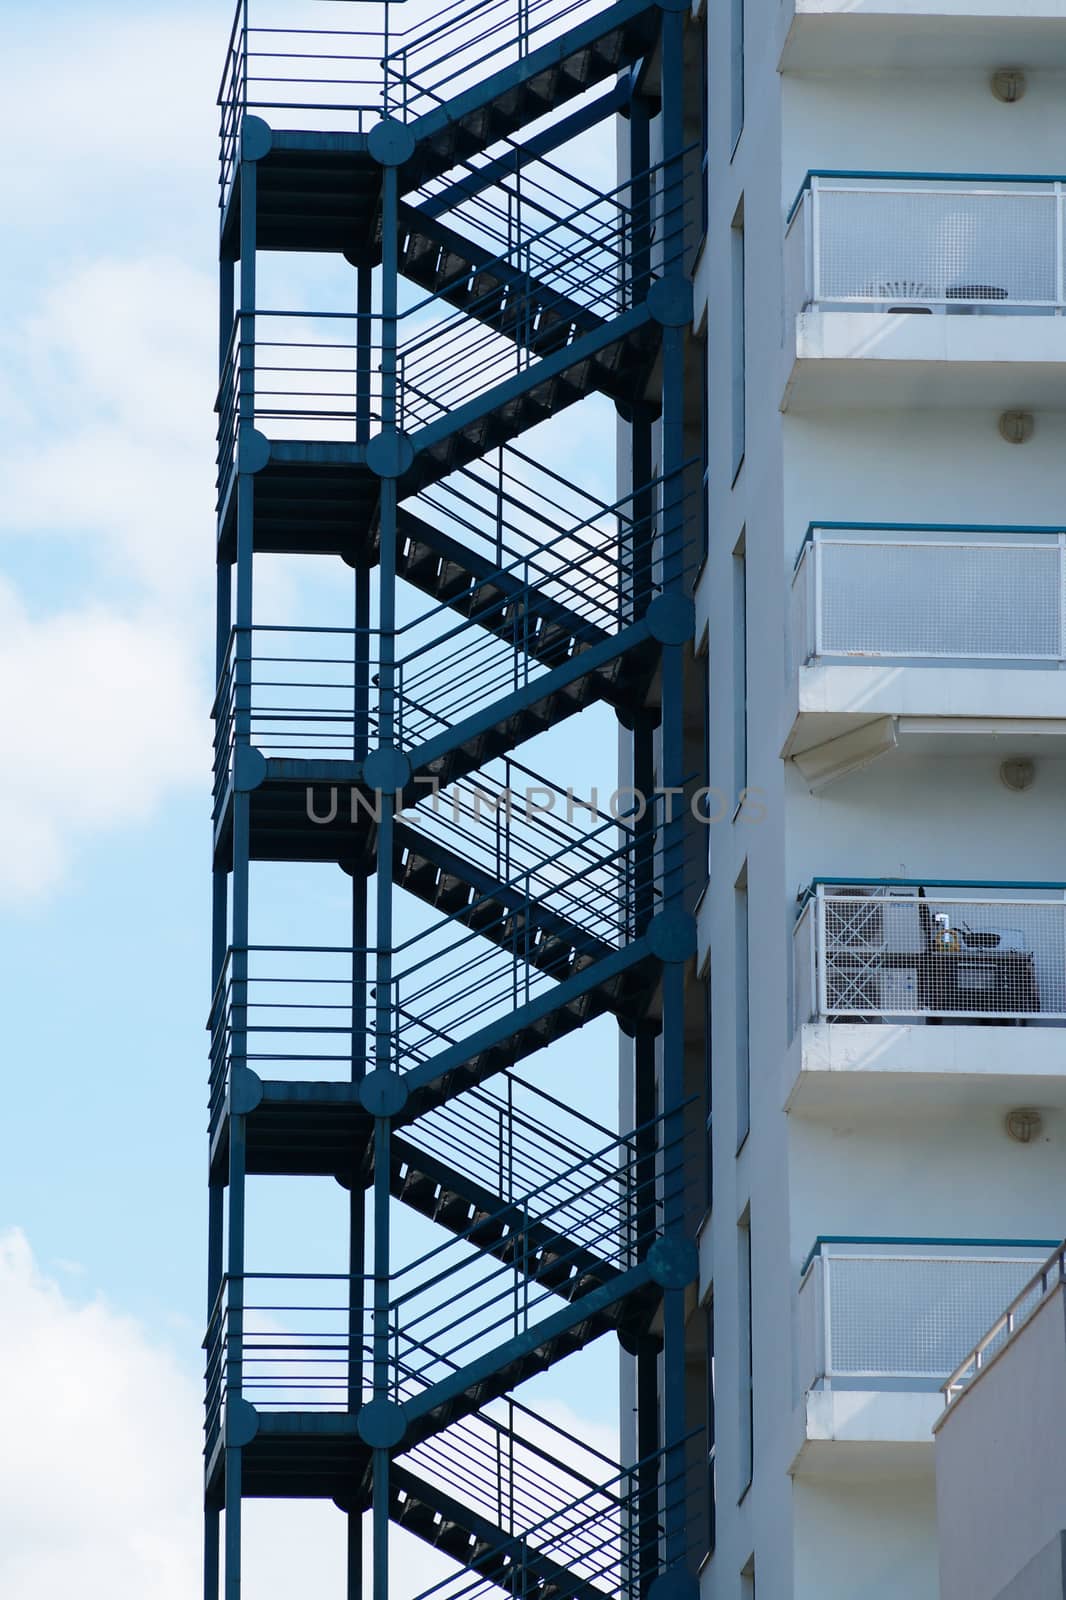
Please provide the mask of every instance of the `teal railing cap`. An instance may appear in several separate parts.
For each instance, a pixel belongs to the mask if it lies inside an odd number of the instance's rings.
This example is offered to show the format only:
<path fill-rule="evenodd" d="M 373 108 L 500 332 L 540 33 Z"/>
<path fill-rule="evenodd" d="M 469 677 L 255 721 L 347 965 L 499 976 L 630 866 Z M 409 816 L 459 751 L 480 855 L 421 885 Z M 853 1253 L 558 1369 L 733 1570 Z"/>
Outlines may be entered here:
<path fill-rule="evenodd" d="M 1057 1239 L 979 1238 L 904 1236 L 860 1236 L 831 1235 L 817 1237 L 801 1268 L 801 1277 L 805 1276 L 813 1261 L 821 1254 L 823 1247 L 836 1244 L 870 1246 L 904 1246 L 918 1248 L 1016 1249 L 1039 1249 L 1047 1254 L 1058 1249 L 1062 1241 Z"/>
<path fill-rule="evenodd" d="M 786 225 L 791 222 L 814 178 L 842 179 L 847 180 L 980 183 L 1052 183 L 1066 182 L 1066 174 L 1023 174 L 907 171 L 897 170 L 809 169 L 786 215 Z"/>

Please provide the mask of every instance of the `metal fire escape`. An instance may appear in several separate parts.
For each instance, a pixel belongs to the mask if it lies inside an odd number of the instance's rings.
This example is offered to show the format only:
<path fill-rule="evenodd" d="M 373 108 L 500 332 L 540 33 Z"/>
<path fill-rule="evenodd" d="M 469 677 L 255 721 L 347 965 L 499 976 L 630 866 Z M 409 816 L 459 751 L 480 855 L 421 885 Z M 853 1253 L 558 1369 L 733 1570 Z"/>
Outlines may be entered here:
<path fill-rule="evenodd" d="M 682 418 L 685 326 L 682 34 L 688 0 L 465 0 L 419 13 L 417 4 L 318 6 L 323 31 L 263 25 L 241 0 L 221 89 L 221 317 L 218 454 L 218 589 L 204 1595 L 241 1596 L 241 1503 L 253 1497 L 332 1500 L 348 1516 L 348 1597 L 363 1593 L 363 1515 L 370 1512 L 374 1600 L 388 1595 L 390 1521 L 453 1558 L 459 1576 L 434 1591 L 554 1599 L 690 1594 L 683 1297 L 696 1272 L 683 1170 L 685 969 L 695 944 L 686 895 L 683 724 L 683 656 L 692 634 Z M 351 1228 L 345 1274 L 278 1274 L 246 1258 L 247 1182 L 256 1175 L 331 1176 L 345 1188 Z M 635 1447 L 612 1460 L 524 1404 L 522 1383 L 608 1335 L 633 1357 L 640 1408 Z M 320 946 L 260 944 L 250 878 L 259 863 L 335 863 L 349 878 L 351 943 Z M 521 747 L 599 702 L 628 730 L 633 795 L 614 817 L 573 799 L 565 775 L 533 771 Z M 538 1066 L 566 1034 L 608 1015 L 630 1039 L 632 1127 L 600 1126 L 538 1085 Z M 615 499 L 557 472 L 525 434 L 593 394 L 609 397 L 624 425 L 626 476 Z M 336 586 L 351 599 L 351 628 L 265 625 L 253 597 L 253 565 L 275 553 L 335 558 Z M 319 311 L 257 299 L 262 252 L 313 252 L 347 264 L 353 309 Z M 584 134 L 622 114 L 622 183 L 607 191 L 574 167 Z M 435 1225 L 434 1248 L 397 1264 L 397 1203 Z M 595 447 L 614 461 L 615 416 Z"/>

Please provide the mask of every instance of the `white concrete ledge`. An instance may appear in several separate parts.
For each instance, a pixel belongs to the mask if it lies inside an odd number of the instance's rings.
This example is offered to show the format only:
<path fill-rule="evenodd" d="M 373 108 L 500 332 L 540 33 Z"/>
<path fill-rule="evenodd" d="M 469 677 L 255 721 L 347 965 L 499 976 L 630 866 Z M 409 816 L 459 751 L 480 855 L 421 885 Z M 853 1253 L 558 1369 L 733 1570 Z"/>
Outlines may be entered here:
<path fill-rule="evenodd" d="M 790 1469 L 794 1476 L 827 1481 L 874 1482 L 903 1475 L 928 1475 L 931 1483 L 934 1467 L 932 1424 L 943 1407 L 940 1393 L 851 1390 L 811 1390 L 794 1412 L 794 1451 Z"/>
<path fill-rule="evenodd" d="M 1066 1107 L 1066 1027 L 957 1024 L 931 1027 L 918 1024 L 832 1022 L 805 1024 L 786 1060 L 785 1109 L 797 1114 L 818 1114 L 843 1109 L 876 1111 L 886 1107 L 975 1104 L 997 1106 L 1026 1103 L 1049 1107 Z"/>
<path fill-rule="evenodd" d="M 928 665 L 908 666 L 859 662 L 821 662 L 801 667 L 796 688 L 797 716 L 836 714 L 868 718 L 886 715 L 910 715 L 953 718 L 1066 719 L 1066 672 L 1052 666 L 1045 668 Z"/>
<path fill-rule="evenodd" d="M 783 72 L 826 71 L 835 68 L 868 68 L 874 60 L 894 69 L 991 69 L 1007 62 L 1028 68 L 1066 65 L 1066 45 L 1061 24 L 1066 18 L 1065 0 L 926 0 L 792 0 L 782 27 L 779 67 Z"/>
<path fill-rule="evenodd" d="M 932 1428 L 943 1409 L 943 1398 L 938 1392 L 827 1390 L 811 1390 L 806 1396 L 807 1440 L 864 1443 L 922 1444 L 932 1448 Z"/>
<path fill-rule="evenodd" d="M 811 310 L 796 318 L 795 351 L 781 406 L 786 411 L 832 408 L 842 404 L 887 405 L 905 403 L 921 410 L 937 406 L 1021 408 L 1043 405 L 1061 407 L 1066 369 L 1066 317 L 981 314 L 971 315 Z"/>
<path fill-rule="evenodd" d="M 853 736 L 887 718 L 892 720 L 891 748 L 924 753 L 932 747 L 940 756 L 964 756 L 992 751 L 1005 738 L 1018 754 L 1066 755 L 1066 672 L 1053 665 L 1046 668 L 917 665 L 912 666 L 840 661 L 814 663 L 801 667 L 794 677 L 781 748 L 784 758 L 798 758 L 831 742 Z"/>

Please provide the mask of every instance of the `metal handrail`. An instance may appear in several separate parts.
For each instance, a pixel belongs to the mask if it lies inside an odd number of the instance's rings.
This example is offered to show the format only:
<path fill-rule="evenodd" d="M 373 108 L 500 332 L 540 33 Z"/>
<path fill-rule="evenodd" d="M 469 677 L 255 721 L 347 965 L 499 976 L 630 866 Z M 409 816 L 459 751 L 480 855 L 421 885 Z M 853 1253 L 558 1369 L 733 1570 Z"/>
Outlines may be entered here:
<path fill-rule="evenodd" d="M 486 1222 L 514 1223 L 516 1214 L 522 1216 L 524 1229 L 540 1224 L 551 1226 L 559 1221 L 558 1205 L 554 1192 L 556 1186 L 572 1178 L 585 1180 L 590 1168 L 602 1168 L 584 1186 L 595 1194 L 605 1188 L 609 1191 L 609 1202 L 613 1207 L 625 1192 L 627 1175 L 637 1170 L 639 1142 L 654 1130 L 663 1126 L 665 1118 L 658 1116 L 624 1134 L 612 1135 L 603 1146 L 586 1157 L 584 1153 L 518 1200 L 504 1202 L 497 1211 L 477 1220 L 455 1237 L 435 1246 L 406 1264 L 395 1276 L 394 1282 L 422 1270 L 469 1239 Z M 456 1264 L 428 1280 L 424 1278 L 391 1300 L 391 1307 L 394 1311 L 444 1278 L 466 1269 L 470 1263 L 464 1256 Z M 623 1152 L 622 1166 L 613 1152 Z"/>
<path fill-rule="evenodd" d="M 521 896 L 521 906 L 492 912 L 491 924 L 466 925 L 472 908 L 494 898 L 490 893 L 413 935 L 393 951 L 418 957 L 392 977 L 388 1005 L 392 1020 L 389 1047 L 397 1070 L 405 1071 L 429 1059 L 434 1050 L 455 1044 L 468 1023 L 546 992 L 569 975 L 574 955 L 581 964 L 603 957 L 605 936 L 611 933 L 623 944 L 633 937 L 644 885 L 638 876 L 636 839 L 606 856 L 621 867 L 617 904 L 588 908 L 584 870 L 562 872 L 556 882 L 537 869 L 525 869 L 510 878 L 507 888 Z M 352 1006 L 358 999 L 348 971 L 335 978 L 308 978 L 290 973 L 246 974 L 239 979 L 244 1062 L 330 1063 L 352 1066 L 351 1049 L 330 1053 L 326 1048 L 259 1051 L 254 1046 L 264 1039 L 350 1040 L 353 1032 Z M 232 1048 L 230 1037 L 231 966 L 214 1013 L 212 1103 L 216 1102 L 228 1077 Z M 562 897 L 561 915 L 572 922 L 572 932 L 554 957 L 533 962 L 538 952 L 532 931 L 538 909 L 554 895 Z M 675 837 L 660 846 L 663 893 L 670 893 L 673 881 L 684 883 L 688 869 L 683 838 Z M 274 954 L 351 956 L 358 953 L 344 947 L 246 946 L 230 955 Z M 313 996 L 302 1003 L 259 998 L 259 988 L 278 986 L 301 986 Z M 292 1013 L 293 1020 L 261 1021 L 256 1014 L 263 1009 L 277 1015 Z M 499 946 L 485 937 L 490 926 L 507 935 Z M 378 1042 L 372 1032 L 366 1041 L 370 1056 L 378 1055 Z M 334 989 L 342 997 L 336 1001 L 319 996 Z M 616 827 L 612 818 L 593 833 Z M 565 861 L 567 846 L 551 858 Z M 543 877 L 544 891 L 532 892 Z M 321 1020 L 337 1012 L 338 1020 Z"/>
<path fill-rule="evenodd" d="M 951 1406 L 981 1372 L 991 1358 L 998 1356 L 1017 1335 L 1039 1308 L 1050 1292 L 1066 1282 L 1066 1242 L 1063 1242 L 1033 1276 L 987 1332 L 963 1359 L 942 1386 L 946 1410 Z"/>
<path fill-rule="evenodd" d="M 542 1281 L 528 1251 L 531 1225 L 551 1226 L 551 1209 L 545 1218 L 526 1218 L 519 1202 L 498 1214 L 498 1220 L 516 1212 L 524 1216 L 518 1230 L 524 1249 L 519 1262 L 497 1262 L 492 1258 L 463 1259 L 441 1269 L 391 1302 L 393 1347 L 410 1359 L 416 1349 L 425 1353 L 418 1374 L 428 1374 L 443 1362 L 452 1367 L 462 1360 L 471 1360 L 495 1347 L 499 1338 L 535 1327 L 542 1309 L 557 1299 L 557 1287 Z M 561 1234 L 551 1235 L 563 1248 L 551 1251 L 551 1274 L 581 1274 L 585 1269 L 595 1283 L 601 1270 L 620 1272 L 633 1264 L 639 1231 L 652 1235 L 664 1207 L 683 1187 L 683 1165 L 678 1138 L 659 1151 L 655 1171 L 635 1181 L 635 1190 L 622 1190 L 602 1206 L 600 1226 L 586 1228 L 577 1243 Z M 445 1307 L 438 1297 L 420 1313 L 412 1309 L 425 1293 L 448 1294 Z M 418 1263 L 424 1267 L 454 1247 L 450 1241 Z M 481 1278 L 471 1278 L 472 1270 L 487 1269 Z M 433 1322 L 443 1314 L 451 1317 L 450 1323 Z M 457 1330 L 461 1338 L 443 1342 Z M 596 1266 L 586 1267 L 590 1253 Z"/>

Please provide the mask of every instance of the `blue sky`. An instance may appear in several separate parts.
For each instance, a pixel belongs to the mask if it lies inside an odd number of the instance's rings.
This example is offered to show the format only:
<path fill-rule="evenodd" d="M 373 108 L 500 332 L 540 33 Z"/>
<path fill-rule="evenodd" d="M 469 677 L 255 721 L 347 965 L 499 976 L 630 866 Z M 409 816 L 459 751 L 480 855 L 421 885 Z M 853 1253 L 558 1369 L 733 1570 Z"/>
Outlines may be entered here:
<path fill-rule="evenodd" d="M 0 1181 L 0 1219 L 24 1228 L 42 1265 L 101 1290 L 160 1328 L 196 1308 L 198 1215 L 188 1215 L 203 1123 L 202 1022 L 207 975 L 202 933 L 207 906 L 205 757 L 211 603 L 211 365 L 213 345 L 213 89 L 221 7 L 158 4 L 153 7 L 22 9 L 6 23 L 2 189 L 6 216 L 0 339 L 0 466 L 0 652 L 4 657 L 7 778 L 0 806 L 0 892 L 9 1066 Z"/>
<path fill-rule="evenodd" d="M 6 18 L 0 151 L 5 226 L 0 265 L 0 665 L 6 762 L 0 794 L 0 934 L 7 1065 L 0 1142 L 0 1404 L 6 1443 L 0 1455 L 0 1592 L 36 1600 L 77 1592 L 85 1600 L 184 1600 L 199 1584 L 199 1375 L 204 1293 L 209 870 L 209 720 L 213 623 L 213 427 L 216 255 L 215 86 L 230 18 L 225 2 L 24 7 Z M 292 1525 L 313 1541 L 323 1582 L 338 1569 L 337 1516 L 302 1507 Z M 594 1430 L 605 1427 L 611 1392 L 601 1365 L 598 1400 L 590 1407 L 588 1380 L 562 1380 L 562 1394 Z M 247 1592 L 267 1600 L 287 1592 L 286 1558 L 264 1543 Z M 265 1213 L 294 1250 L 306 1220 L 275 1196 Z M 41 1400 L 57 1412 L 51 1450 L 40 1436 Z M 602 1024 L 590 1047 L 613 1060 L 613 1032 Z M 610 729 L 602 720 L 604 774 L 614 763 Z M 281 570 L 277 592 L 293 594 L 296 577 Z M 582 773 L 596 769 L 587 745 L 579 748 Z M 554 1068 L 564 1083 L 579 1055 Z M 324 580 L 315 573 L 302 605 Z"/>
<path fill-rule="evenodd" d="M 6 777 L 0 802 L 0 958 L 5 1006 L 5 1106 L 0 1128 L 0 1404 L 8 1440 L 0 1467 L 0 1591 L 27 1599 L 192 1594 L 198 1578 L 199 1339 L 202 1297 L 206 848 L 211 556 L 211 411 L 213 333 L 213 91 L 219 6 L 51 7 L 5 17 L 0 178 L 5 218 L 0 339 L 0 651 Z"/>

